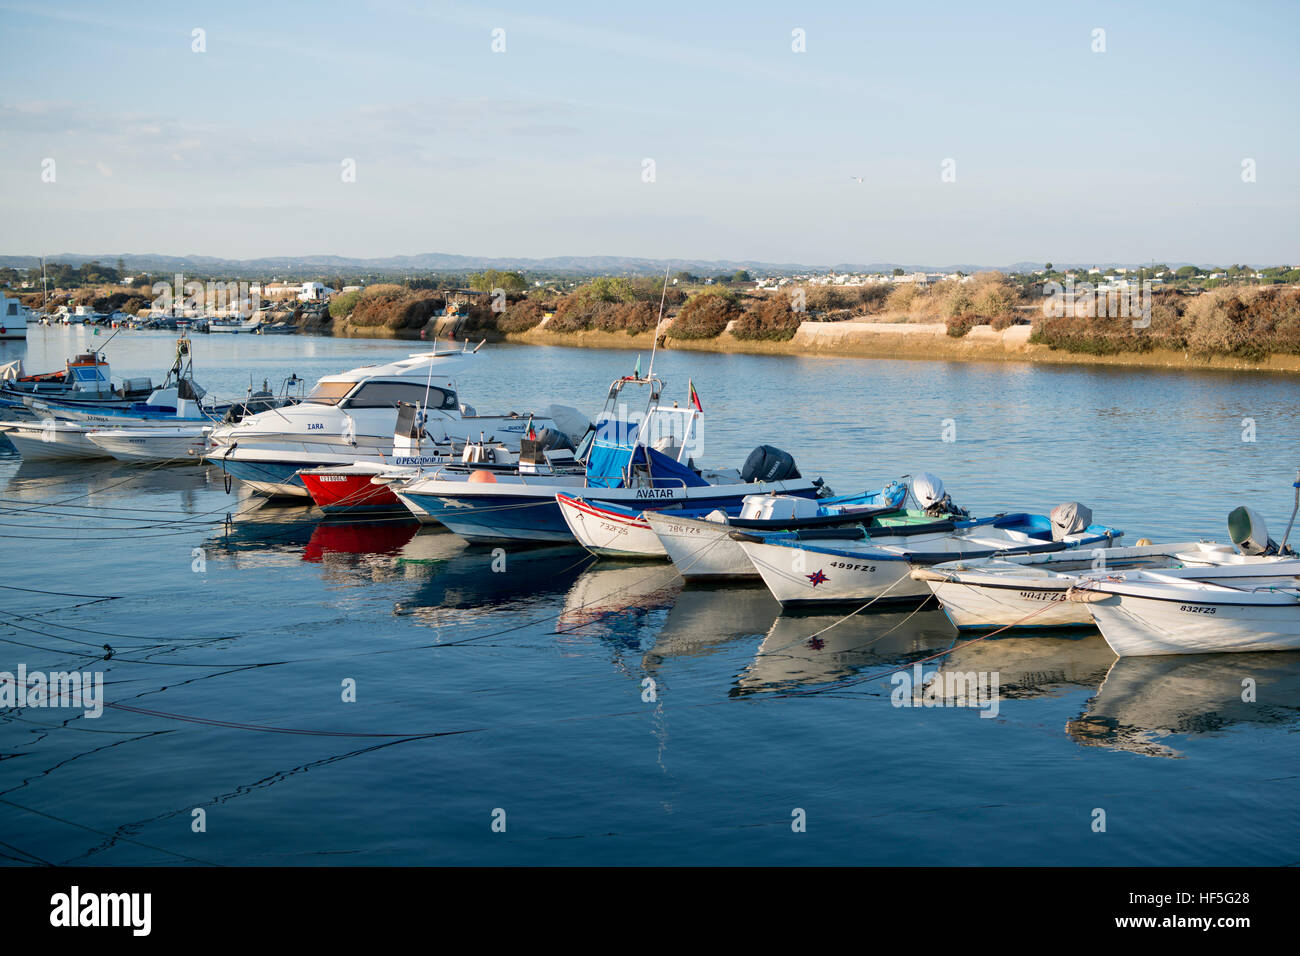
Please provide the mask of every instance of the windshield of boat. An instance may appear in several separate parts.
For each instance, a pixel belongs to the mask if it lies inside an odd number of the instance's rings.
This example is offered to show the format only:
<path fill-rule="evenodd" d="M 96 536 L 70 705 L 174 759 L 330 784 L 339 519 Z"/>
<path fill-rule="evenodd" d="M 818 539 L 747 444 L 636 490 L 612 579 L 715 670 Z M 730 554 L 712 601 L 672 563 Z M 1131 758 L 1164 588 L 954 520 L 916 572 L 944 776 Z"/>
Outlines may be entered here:
<path fill-rule="evenodd" d="M 306 402 L 332 406 L 338 404 L 355 386 L 356 382 L 336 382 L 320 381 L 305 400 Z"/>
<path fill-rule="evenodd" d="M 420 382 L 380 382 L 366 383 L 347 400 L 346 408 L 392 408 L 403 402 L 431 409 L 443 409 L 454 410 L 457 406 L 456 395 L 448 390 L 430 386 Z"/>

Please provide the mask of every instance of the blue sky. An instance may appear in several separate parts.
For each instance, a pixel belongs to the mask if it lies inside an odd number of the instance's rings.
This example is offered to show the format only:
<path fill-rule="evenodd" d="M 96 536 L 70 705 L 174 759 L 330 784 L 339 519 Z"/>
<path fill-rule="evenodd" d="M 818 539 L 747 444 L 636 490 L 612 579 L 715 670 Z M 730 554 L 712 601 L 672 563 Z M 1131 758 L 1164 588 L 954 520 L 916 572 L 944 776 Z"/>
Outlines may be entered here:
<path fill-rule="evenodd" d="M 491 3 L 18 3 L 0 2 L 0 220 L 5 254 L 148 252 L 236 257 L 320 254 L 372 257 L 436 251 L 489 256 L 610 255 L 806 262 L 1009 263 L 1022 260 L 1292 263 L 1300 259 L 1300 67 L 1292 49 L 1300 14 L 1295 4 L 995 4 L 735 3 Z M 493 29 L 505 30 L 505 53 L 491 51 Z M 806 32 L 806 53 L 791 51 L 794 29 Z M 41 182 L 42 161 L 53 158 L 55 182 Z M 206 52 L 192 52 L 194 29 L 205 30 Z M 346 159 L 356 161 L 356 182 L 341 181 Z M 1242 182 L 1242 161 L 1254 160 L 1255 182 Z M 1105 30 L 1105 52 L 1092 52 L 1096 28 Z M 642 181 L 645 159 L 654 160 L 655 182 Z M 941 181 L 947 159 L 954 160 L 955 182 Z"/>

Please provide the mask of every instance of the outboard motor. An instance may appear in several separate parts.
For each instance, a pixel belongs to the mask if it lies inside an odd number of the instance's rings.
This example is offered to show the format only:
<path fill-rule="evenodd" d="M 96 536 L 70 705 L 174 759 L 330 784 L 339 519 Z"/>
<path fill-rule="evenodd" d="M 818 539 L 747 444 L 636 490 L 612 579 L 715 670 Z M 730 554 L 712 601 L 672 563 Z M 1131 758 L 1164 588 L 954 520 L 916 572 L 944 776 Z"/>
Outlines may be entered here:
<path fill-rule="evenodd" d="M 1228 528 L 1230 537 L 1234 545 L 1245 555 L 1271 555 L 1284 553 L 1281 547 L 1269 537 L 1265 523 L 1261 516 L 1251 508 L 1241 506 L 1234 509 L 1228 516 Z"/>
<path fill-rule="evenodd" d="M 545 451 L 558 450 L 574 451 L 574 444 L 569 435 L 557 430 L 546 427 L 536 433 L 535 444 L 537 448 Z"/>
<path fill-rule="evenodd" d="M 570 441 L 575 444 L 581 440 L 591 428 L 592 424 L 588 418 L 576 409 L 568 406 L 552 404 L 548 410 L 548 415 L 562 433 L 569 437 Z"/>
<path fill-rule="evenodd" d="M 930 517 L 941 517 L 949 515 L 959 517 L 968 517 L 968 512 L 954 504 L 945 489 L 942 480 L 937 476 L 928 472 L 923 472 L 914 477 L 912 484 L 912 494 L 925 514 Z"/>
<path fill-rule="evenodd" d="M 1078 502 L 1069 502 L 1056 506 L 1050 513 L 1053 541 L 1062 541 L 1069 535 L 1083 531 L 1093 523 L 1093 513 L 1088 507 Z"/>
<path fill-rule="evenodd" d="M 741 481 L 746 482 L 774 482 L 801 478 L 793 457 L 788 453 L 769 445 L 760 445 L 750 453 L 741 469 Z"/>

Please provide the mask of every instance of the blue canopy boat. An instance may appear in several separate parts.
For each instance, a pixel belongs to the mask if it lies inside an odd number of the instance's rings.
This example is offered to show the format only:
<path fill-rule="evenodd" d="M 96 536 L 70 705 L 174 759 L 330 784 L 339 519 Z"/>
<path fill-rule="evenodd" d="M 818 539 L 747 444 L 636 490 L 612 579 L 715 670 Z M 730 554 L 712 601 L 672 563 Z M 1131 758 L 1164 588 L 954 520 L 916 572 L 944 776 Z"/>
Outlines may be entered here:
<path fill-rule="evenodd" d="M 700 412 L 695 406 L 666 408 L 659 405 L 663 384 L 658 378 L 631 376 L 616 380 L 610 388 L 603 411 L 580 443 L 575 457 L 586 466 L 583 474 L 535 474 L 522 456 L 518 471 L 507 474 L 443 467 L 428 474 L 392 483 L 395 494 L 422 519 L 433 518 L 469 541 L 483 543 L 530 541 L 573 542 L 573 537 L 555 496 L 561 493 L 578 494 L 588 500 L 621 504 L 643 510 L 738 508 L 746 496 L 771 493 L 812 499 L 823 493 L 823 483 L 802 478 L 789 455 L 762 445 L 740 471 L 696 469 L 688 456 Z M 628 388 L 648 389 L 646 411 L 639 422 L 630 422 L 619 408 Z"/>

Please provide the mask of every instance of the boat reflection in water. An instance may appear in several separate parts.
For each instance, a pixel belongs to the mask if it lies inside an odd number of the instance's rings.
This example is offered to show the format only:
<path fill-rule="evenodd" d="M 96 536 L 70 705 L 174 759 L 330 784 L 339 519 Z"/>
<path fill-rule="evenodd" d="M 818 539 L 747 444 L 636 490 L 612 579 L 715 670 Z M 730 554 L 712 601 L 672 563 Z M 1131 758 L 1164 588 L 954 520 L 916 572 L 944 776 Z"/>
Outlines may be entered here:
<path fill-rule="evenodd" d="M 556 634 L 569 635 L 562 642 L 578 643 L 593 638 L 632 648 L 640 647 L 643 640 L 655 636 L 646 626 L 658 624 L 681 593 L 682 583 L 680 576 L 670 567 L 640 563 L 606 562 L 587 567 L 569 588 L 555 628 Z"/>
<path fill-rule="evenodd" d="M 1151 756 L 1182 757 L 1175 744 L 1204 734 L 1224 732 L 1236 725 L 1269 726 L 1294 730 L 1300 723 L 1300 655 L 1293 653 L 1246 653 L 1234 654 L 1116 658 L 1094 698 L 1089 701 L 1086 712 L 1066 724 L 1066 732 L 1080 745 L 1111 748 Z"/>
<path fill-rule="evenodd" d="M 358 567 L 365 557 L 377 555 L 397 556 L 415 539 L 420 527 L 418 521 L 411 520 L 348 522 L 322 520 L 317 524 L 303 551 L 302 560 L 314 563 L 329 563 L 346 567 Z M 430 535 L 428 539 L 446 539 L 446 535 Z"/>
<path fill-rule="evenodd" d="M 678 595 L 651 647 L 645 653 L 642 664 L 649 672 L 679 658 L 710 655 L 732 641 L 762 639 L 780 613 L 780 606 L 764 585 L 744 587 L 685 587 Z"/>
<path fill-rule="evenodd" d="M 88 510 L 77 505 L 98 505 L 107 507 L 106 500 L 146 497 L 150 505 L 167 509 L 166 520 L 209 512 L 212 506 L 204 506 L 199 497 L 204 491 L 219 487 L 212 479 L 211 469 L 189 466 L 152 470 L 110 459 L 90 459 L 79 461 L 70 469 L 67 462 L 27 461 L 15 454 L 7 455 L 0 452 L 0 484 L 6 497 L 21 497 L 36 502 L 68 499 L 76 504 L 69 504 L 69 511 Z M 155 496 L 176 495 L 175 506 L 155 500 Z M 133 501 L 131 507 L 140 508 L 140 502 Z"/>
<path fill-rule="evenodd" d="M 395 613 L 434 626 L 457 624 L 514 612 L 525 612 L 525 620 L 533 616 L 544 621 L 554 617 L 557 599 L 569 589 L 591 557 L 570 547 L 525 548 L 515 551 L 470 546 L 457 536 L 425 529 L 414 539 L 416 543 L 430 538 L 430 557 L 408 562 L 408 578 L 419 578 L 422 583 L 411 597 L 395 606 Z M 521 623 L 518 618 L 506 618 Z"/>
<path fill-rule="evenodd" d="M 322 518 L 322 513 L 317 509 L 293 505 L 285 506 L 264 498 L 242 498 L 237 506 L 229 512 L 229 520 L 204 542 L 209 556 L 227 554 L 236 568 L 292 567 L 301 562 L 303 553 Z M 214 521 L 220 522 L 225 516 L 219 513 L 211 516 Z"/>
<path fill-rule="evenodd" d="M 1115 656 L 1096 630 L 1080 630 L 1055 635 L 1037 634 L 1024 637 L 995 638 L 959 647 L 936 663 L 941 678 L 948 672 L 968 674 L 998 674 L 998 697 L 1008 700 L 1041 698 L 1079 689 L 1095 690 L 1104 678 Z"/>
<path fill-rule="evenodd" d="M 854 677 L 863 669 L 902 665 L 936 654 L 952 645 L 958 633 L 940 610 L 857 615 L 844 619 L 844 614 L 787 614 L 775 619 L 755 656 L 731 690 L 731 696 L 814 687 Z"/>

